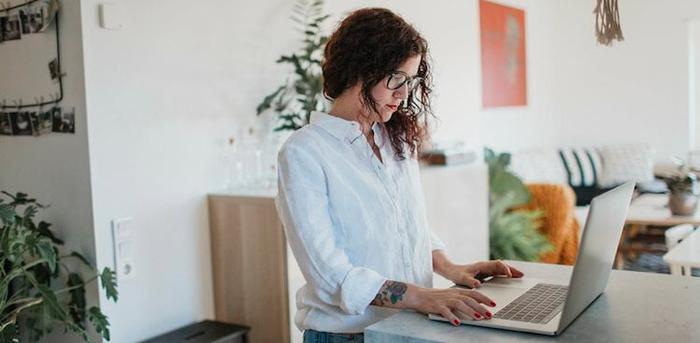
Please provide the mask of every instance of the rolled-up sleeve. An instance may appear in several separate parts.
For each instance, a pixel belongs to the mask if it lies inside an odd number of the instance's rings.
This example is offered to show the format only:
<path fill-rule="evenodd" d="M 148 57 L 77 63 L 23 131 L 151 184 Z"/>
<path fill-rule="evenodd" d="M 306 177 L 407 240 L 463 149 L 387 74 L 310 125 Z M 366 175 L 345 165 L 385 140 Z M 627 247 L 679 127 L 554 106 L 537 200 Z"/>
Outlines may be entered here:
<path fill-rule="evenodd" d="M 431 231 L 431 251 L 438 250 L 446 250 L 446 246 L 444 242 L 439 238 L 435 232 Z"/>
<path fill-rule="evenodd" d="M 289 243 L 302 272 L 309 284 L 321 300 L 331 305 L 337 306 L 348 314 L 363 314 L 383 284 L 387 279 L 372 269 L 354 266 L 345 252 L 338 244 L 339 234 L 331 219 L 326 179 L 322 166 L 309 152 L 295 146 L 285 145 L 280 151 L 278 157 L 278 193 L 275 203 Z"/>

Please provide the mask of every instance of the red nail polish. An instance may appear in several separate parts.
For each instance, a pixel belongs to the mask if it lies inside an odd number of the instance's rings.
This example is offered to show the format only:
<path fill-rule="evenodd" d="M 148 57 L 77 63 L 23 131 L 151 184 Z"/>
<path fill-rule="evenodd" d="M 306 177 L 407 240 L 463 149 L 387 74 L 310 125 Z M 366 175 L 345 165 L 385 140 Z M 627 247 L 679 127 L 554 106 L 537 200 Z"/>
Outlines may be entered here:
<path fill-rule="evenodd" d="M 483 317 L 478 313 L 475 313 L 474 316 L 479 319 Z"/>
<path fill-rule="evenodd" d="M 455 319 L 454 321 L 453 319 L 453 323 L 456 327 L 457 326 L 461 323 L 459 321 Z"/>
<path fill-rule="evenodd" d="M 491 318 L 492 317 L 492 313 L 488 311 L 487 310 L 486 315 L 487 317 Z"/>
<path fill-rule="evenodd" d="M 492 301 L 490 303 L 491 306 L 496 306 L 496 303 Z"/>

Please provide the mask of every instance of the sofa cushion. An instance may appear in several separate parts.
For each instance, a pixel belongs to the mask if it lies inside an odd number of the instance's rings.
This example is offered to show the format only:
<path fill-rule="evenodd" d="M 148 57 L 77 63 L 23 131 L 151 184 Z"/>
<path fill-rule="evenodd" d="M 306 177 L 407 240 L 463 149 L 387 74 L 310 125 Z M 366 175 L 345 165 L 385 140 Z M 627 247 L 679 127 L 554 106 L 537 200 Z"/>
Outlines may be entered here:
<path fill-rule="evenodd" d="M 573 188 L 580 187 L 591 187 L 596 185 L 598 181 L 598 176 L 601 171 L 601 160 L 596 149 L 579 147 L 577 148 L 569 148 L 559 150 L 559 155 L 563 166 L 567 175 L 568 184 Z"/>
<path fill-rule="evenodd" d="M 615 145 L 603 146 L 598 149 L 602 162 L 602 171 L 598 179 L 598 186 L 602 188 L 610 188 L 628 181 L 647 182 L 654 180 L 653 163 L 653 150 L 648 145 L 638 144 L 628 144 L 626 145 Z"/>
<path fill-rule="evenodd" d="M 510 170 L 525 182 L 532 183 L 567 183 L 567 176 L 558 154 L 558 150 L 554 148 L 538 148 L 519 151 L 512 154 L 511 159 Z"/>

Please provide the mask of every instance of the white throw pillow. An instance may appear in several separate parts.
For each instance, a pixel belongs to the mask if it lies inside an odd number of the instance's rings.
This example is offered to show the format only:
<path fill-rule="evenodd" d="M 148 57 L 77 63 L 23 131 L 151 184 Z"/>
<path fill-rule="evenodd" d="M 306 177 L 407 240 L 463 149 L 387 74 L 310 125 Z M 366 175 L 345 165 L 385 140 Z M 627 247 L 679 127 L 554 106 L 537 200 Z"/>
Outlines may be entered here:
<path fill-rule="evenodd" d="M 626 145 L 618 145 L 604 146 L 599 149 L 599 154 L 602 161 L 602 170 L 598 179 L 598 187 L 605 188 L 613 187 L 628 181 L 647 182 L 654 179 L 653 168 L 653 151 L 651 147 L 641 144 L 628 144 Z"/>
<path fill-rule="evenodd" d="M 543 148 L 525 150 L 513 153 L 511 157 L 511 161 L 510 170 L 525 182 L 534 183 L 534 182 L 553 183 L 567 183 L 567 175 L 562 163 L 557 149 L 553 148 L 549 149 Z"/>

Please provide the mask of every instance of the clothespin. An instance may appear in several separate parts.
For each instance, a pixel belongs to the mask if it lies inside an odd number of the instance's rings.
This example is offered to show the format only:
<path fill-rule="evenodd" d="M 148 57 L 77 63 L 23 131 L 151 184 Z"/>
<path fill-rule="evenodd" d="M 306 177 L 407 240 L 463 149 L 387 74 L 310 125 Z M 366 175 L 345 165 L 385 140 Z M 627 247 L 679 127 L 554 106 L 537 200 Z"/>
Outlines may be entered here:
<path fill-rule="evenodd" d="M 37 97 L 34 97 L 35 104 L 38 108 L 38 112 L 41 112 L 43 107 L 43 96 L 41 99 Z"/>

